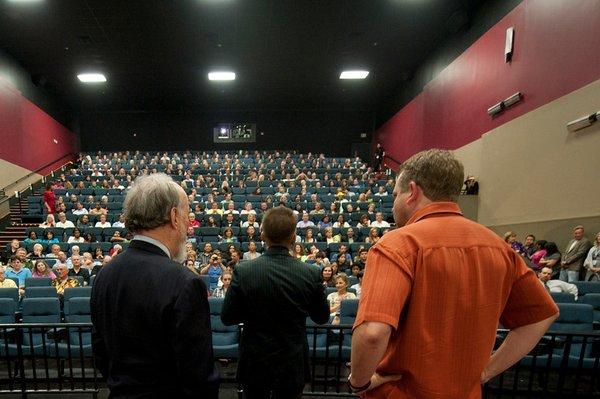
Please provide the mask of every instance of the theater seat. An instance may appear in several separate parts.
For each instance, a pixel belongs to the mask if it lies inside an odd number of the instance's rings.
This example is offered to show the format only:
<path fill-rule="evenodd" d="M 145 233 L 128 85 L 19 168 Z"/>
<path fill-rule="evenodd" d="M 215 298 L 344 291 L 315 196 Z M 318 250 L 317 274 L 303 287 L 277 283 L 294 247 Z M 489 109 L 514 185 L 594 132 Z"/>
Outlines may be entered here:
<path fill-rule="evenodd" d="M 552 297 L 555 303 L 565 303 L 569 304 L 572 303 L 576 303 L 575 298 L 572 294 L 561 292 L 555 293 L 557 292 L 551 292 L 550 294 Z"/>
<path fill-rule="evenodd" d="M 220 316 L 223 302 L 223 298 L 208 298 L 209 303 L 211 319 L 212 336 L 214 357 L 217 359 L 237 359 L 238 357 L 239 340 L 238 333 L 238 326 L 225 326 L 222 322 Z"/>

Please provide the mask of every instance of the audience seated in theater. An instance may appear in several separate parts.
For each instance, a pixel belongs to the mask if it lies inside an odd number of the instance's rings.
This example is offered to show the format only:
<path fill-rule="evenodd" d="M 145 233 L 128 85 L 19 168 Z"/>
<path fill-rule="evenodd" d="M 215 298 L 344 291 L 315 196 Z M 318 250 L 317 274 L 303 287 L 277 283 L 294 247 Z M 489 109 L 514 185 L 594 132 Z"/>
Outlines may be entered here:
<path fill-rule="evenodd" d="M 84 281 L 84 285 L 88 285 L 89 283 L 90 271 L 82 266 L 82 256 L 78 255 L 73 255 L 71 258 L 72 265 L 73 267 L 67 272 L 70 277 L 80 276 L 78 277 L 83 277 Z"/>
<path fill-rule="evenodd" d="M 548 267 L 543 267 L 538 275 L 540 281 L 549 292 L 553 292 L 558 293 L 562 292 L 572 294 L 576 301 L 578 298 L 578 287 L 574 284 L 568 283 L 561 280 L 552 280 L 552 269 Z"/>
<path fill-rule="evenodd" d="M 225 209 L 224 214 L 229 214 L 238 215 L 239 213 L 240 212 L 235 209 L 235 203 L 231 201 L 227 205 L 226 211 Z"/>
<path fill-rule="evenodd" d="M 81 202 L 78 201 L 75 205 L 75 209 L 71 212 L 75 215 L 79 215 L 88 214 L 88 211 Z"/>
<path fill-rule="evenodd" d="M 243 254 L 243 260 L 252 260 L 262 255 L 257 251 L 257 246 L 255 242 L 251 240 L 248 244 L 248 251 Z"/>
<path fill-rule="evenodd" d="M 378 191 L 373 195 L 375 196 L 379 196 L 379 197 L 383 196 L 387 196 L 388 194 L 388 193 L 385 186 L 379 186 Z"/>
<path fill-rule="evenodd" d="M 214 217 L 212 216 L 211 216 L 207 219 L 206 224 L 205 228 L 206 227 L 219 227 Z"/>
<path fill-rule="evenodd" d="M 357 299 L 360 299 L 361 295 L 361 288 L 363 276 L 363 271 L 361 271 L 355 274 L 353 273 L 354 276 L 358 279 L 358 283 L 355 284 L 350 287 L 350 288 L 355 290 Z M 353 268 L 355 267 L 354 265 Z"/>
<path fill-rule="evenodd" d="M 209 276 L 209 286 L 208 288 L 211 293 L 217 288 L 218 280 L 225 270 L 221 262 L 219 255 L 213 254 L 210 259 L 210 263 L 201 269 L 200 274 Z"/>
<path fill-rule="evenodd" d="M 125 221 L 124 214 L 121 213 L 118 218 L 118 220 L 113 223 L 112 226 L 112 227 L 121 228 L 125 228 Z"/>
<path fill-rule="evenodd" d="M 296 226 L 297 228 L 301 228 L 314 227 L 314 221 L 313 223 L 310 219 L 310 215 L 306 212 L 303 212 L 300 221 L 298 221 Z"/>
<path fill-rule="evenodd" d="M 592 245 L 592 244 L 584 235 L 584 226 L 576 226 L 573 230 L 573 239 L 569 241 L 566 248 L 560 264 L 560 280 L 572 283 L 584 278 L 585 274 L 585 270 L 583 267 L 583 263 Z"/>
<path fill-rule="evenodd" d="M 559 277 L 560 273 L 560 266 L 561 254 L 555 242 L 547 242 L 544 248 L 546 252 L 544 256 L 539 260 L 538 264 L 540 268 L 546 267 L 552 269 L 552 278 L 555 279 Z"/>
<path fill-rule="evenodd" d="M 379 236 L 378 229 L 374 227 L 373 227 L 369 230 L 369 234 L 365 239 L 365 241 L 366 243 L 375 244 L 379 241 L 380 237 Z"/>
<path fill-rule="evenodd" d="M 42 241 L 38 239 L 37 234 L 34 230 L 31 230 L 28 235 L 28 236 L 23 242 L 27 244 L 40 242 Z"/>
<path fill-rule="evenodd" d="M 189 255 L 192 253 L 188 253 L 188 257 L 185 262 L 184 265 L 185 267 L 193 273 L 195 274 L 199 274 L 199 273 L 195 266 L 195 262 L 194 258 Z"/>
<path fill-rule="evenodd" d="M 364 270 L 365 268 L 368 254 L 368 250 L 365 248 L 361 246 L 358 251 L 358 255 L 354 263 L 354 264 L 359 266 L 361 270 Z"/>
<path fill-rule="evenodd" d="M 341 272 L 347 273 L 351 272 L 352 263 L 350 255 L 346 253 L 342 253 L 337 256 L 335 262 L 338 266 L 338 270 Z"/>
<path fill-rule="evenodd" d="M 343 214 L 339 214 L 337 217 L 337 218 L 336 222 L 333 223 L 333 227 L 336 228 L 346 228 L 350 227 L 349 223 L 345 221 Z"/>
<path fill-rule="evenodd" d="M 77 228 L 75 228 L 72 233 L 73 235 L 68 237 L 68 239 L 67 241 L 69 244 L 74 243 L 84 243 L 85 241 L 83 237 L 81 235 L 81 231 Z"/>
<path fill-rule="evenodd" d="M 6 278 L 6 272 L 4 268 L 0 266 L 0 289 L 5 288 L 17 288 L 17 284 L 12 279 L 8 278 Z"/>
<path fill-rule="evenodd" d="M 600 281 L 600 233 L 597 233 L 594 240 L 593 245 L 590 249 L 584 262 L 583 265 L 586 271 L 585 281 Z"/>
<path fill-rule="evenodd" d="M 109 257 L 110 255 L 113 259 L 115 257 L 123 251 L 123 247 L 119 244 L 115 244 L 109 251 Z"/>
<path fill-rule="evenodd" d="M 101 203 L 100 202 L 96 202 L 94 206 L 94 208 L 90 209 L 89 214 L 97 216 L 108 213 L 106 209 L 101 207 Z"/>
<path fill-rule="evenodd" d="M 10 259 L 10 263 L 9 267 L 7 267 L 5 275 L 8 278 L 15 278 L 18 280 L 19 292 L 22 297 L 24 295 L 25 279 L 32 276 L 31 270 L 25 266 L 21 256 L 17 255 L 13 255 Z"/>
<path fill-rule="evenodd" d="M 35 262 L 35 264 L 34 269 L 32 275 L 33 278 L 47 278 L 54 279 L 57 277 L 56 276 L 46 262 L 42 260 L 39 260 Z"/>
<path fill-rule="evenodd" d="M 372 227 L 376 227 L 380 228 L 385 227 L 390 227 L 390 225 L 387 221 L 383 220 L 383 213 L 381 212 L 377 212 L 375 215 L 376 220 L 372 222 L 370 226 Z"/>
<path fill-rule="evenodd" d="M 376 204 L 372 202 L 368 204 L 367 209 L 367 214 L 371 215 L 376 214 Z"/>
<path fill-rule="evenodd" d="M 124 237 L 121 236 L 121 231 L 117 230 L 115 230 L 113 234 L 110 238 L 109 240 L 111 243 L 120 242 L 128 242 L 128 240 Z M 193 227 L 191 230 L 192 234 L 194 233 Z"/>
<path fill-rule="evenodd" d="M 56 290 L 59 297 L 63 297 L 65 288 L 71 288 L 80 286 L 79 282 L 75 279 L 69 276 L 69 270 L 65 264 L 58 264 L 55 268 L 57 275 L 57 277 L 52 281 L 52 285 Z"/>
<path fill-rule="evenodd" d="M 77 221 L 77 228 L 82 229 L 80 228 L 92 227 L 92 223 L 90 222 L 89 217 L 86 213 L 85 215 L 82 215 Z"/>
<path fill-rule="evenodd" d="M 27 254 L 27 257 L 31 259 L 43 258 L 45 257 L 43 253 L 43 245 L 39 243 L 35 243 L 33 246 L 31 254 Z"/>
<path fill-rule="evenodd" d="M 322 206 L 320 202 L 316 202 L 315 205 L 314 209 L 310 211 L 310 214 L 313 215 L 321 215 L 325 213 L 325 211 L 326 210 L 322 209 Z M 315 197 L 316 199 L 316 194 Z"/>
<path fill-rule="evenodd" d="M 330 315 L 333 319 L 331 320 L 331 324 L 337 325 L 340 321 L 339 317 L 341 304 L 341 300 L 352 299 L 356 299 L 356 295 L 353 293 L 347 291 L 349 284 L 349 279 L 345 273 L 337 273 L 334 277 L 336 292 L 331 293 L 327 296 L 330 306 Z"/>
<path fill-rule="evenodd" d="M 302 237 L 302 242 L 307 243 L 313 243 L 317 242 L 317 240 L 314 236 L 313 229 L 310 228 L 305 231 L 305 235 L 306 236 Z"/>
<path fill-rule="evenodd" d="M 326 242 L 327 244 L 332 243 L 337 243 L 341 241 L 341 238 L 339 234 L 334 235 L 333 232 L 333 228 L 331 227 L 326 227 L 323 234 L 322 241 Z"/>
<path fill-rule="evenodd" d="M 107 221 L 107 216 L 106 214 L 102 214 L 99 216 L 99 220 L 100 221 L 96 222 L 95 227 L 100 228 L 107 228 L 111 227 L 111 223 Z"/>
<path fill-rule="evenodd" d="M 89 252 L 84 252 L 81 258 L 82 260 L 82 268 L 86 269 L 90 272 L 90 276 L 92 270 L 94 266 L 94 260 L 92 254 Z"/>
<path fill-rule="evenodd" d="M 237 225 L 235 221 L 234 214 L 230 213 L 226 215 L 225 218 L 222 222 L 222 227 L 236 227 L 236 225 Z"/>
<path fill-rule="evenodd" d="M 370 227 L 371 223 L 367 214 L 361 214 L 361 217 L 360 215 L 359 220 L 356 226 L 357 228 L 361 228 Z"/>
<path fill-rule="evenodd" d="M 203 251 L 199 254 L 198 259 L 198 261 L 200 264 L 201 269 L 205 267 L 210 263 L 210 259 L 213 254 L 213 250 L 212 245 L 211 243 L 205 243 L 203 247 Z"/>
<path fill-rule="evenodd" d="M 248 214 L 248 218 L 247 221 L 241 223 L 241 227 L 244 228 L 248 228 L 246 227 L 252 226 L 256 228 L 259 228 L 260 226 L 258 222 L 256 222 L 256 215 L 254 214 Z"/>
<path fill-rule="evenodd" d="M 220 237 L 220 243 L 229 243 L 238 242 L 238 241 L 237 237 L 233 234 L 233 230 L 230 228 L 226 228 L 223 232 L 223 236 Z"/>
<path fill-rule="evenodd" d="M 522 255 L 523 256 L 530 261 L 532 256 L 537 250 L 537 248 L 535 244 L 536 239 L 534 235 L 530 234 L 528 234 L 525 239 L 525 241 L 523 245 L 523 249 L 524 251 Z"/>
<path fill-rule="evenodd" d="M 249 242 L 257 242 L 261 241 L 260 236 L 257 234 L 256 229 L 254 226 L 248 226 L 246 230 L 246 234 L 244 237 L 244 241 Z"/>
<path fill-rule="evenodd" d="M 43 234 L 43 238 L 39 241 L 42 243 L 48 246 L 50 246 L 59 242 L 61 241 L 56 237 L 55 236 L 53 231 L 51 230 L 46 229 Z"/>
<path fill-rule="evenodd" d="M 317 225 L 319 229 L 323 229 L 334 226 L 333 225 L 330 217 L 328 214 L 326 214 L 322 217 L 324 218 L 320 221 L 319 221 Z"/>
<path fill-rule="evenodd" d="M 342 232 L 341 237 L 341 242 L 346 242 L 351 244 L 359 241 L 354 229 L 350 227 L 344 232 L 346 233 Z"/>
<path fill-rule="evenodd" d="M 48 249 L 51 251 L 46 255 L 46 258 L 57 259 L 60 251 L 60 246 L 57 244 L 56 243 L 49 245 Z"/>
<path fill-rule="evenodd" d="M 53 214 L 48 214 L 45 221 L 39 225 L 39 227 L 44 228 L 49 228 L 56 227 L 55 219 Z"/>
<path fill-rule="evenodd" d="M 519 254 L 522 255 L 526 252 L 525 251 L 523 244 L 517 241 L 517 234 L 511 231 L 504 233 L 504 239 L 506 243 L 510 245 L 513 250 Z"/>
<path fill-rule="evenodd" d="M 306 251 L 304 247 L 301 243 L 296 243 L 293 248 L 292 252 L 292 256 L 299 260 L 303 262 L 305 262 L 307 258 Z"/>
<path fill-rule="evenodd" d="M 104 252 L 102 248 L 102 247 L 99 246 L 95 248 L 94 253 L 94 265 L 102 265 L 102 264 L 104 257 Z"/>
<path fill-rule="evenodd" d="M 193 228 L 200 227 L 200 223 L 197 219 L 196 221 L 196 215 L 192 212 L 191 211 L 188 215 L 188 226 Z"/>
<path fill-rule="evenodd" d="M 244 209 L 239 213 L 242 215 L 249 215 L 251 214 L 256 215 L 256 211 L 253 208 L 252 203 L 248 202 L 246 202 L 244 206 Z"/>
<path fill-rule="evenodd" d="M 232 276 L 232 274 L 228 272 L 224 272 L 221 276 L 220 278 L 220 282 L 223 283 L 217 286 L 212 293 L 212 296 L 216 298 L 224 298 L 231 284 Z"/>
<path fill-rule="evenodd" d="M 333 277 L 334 276 L 333 271 L 331 265 L 326 265 L 322 268 L 321 273 L 323 284 L 326 287 L 335 287 L 335 281 Z"/>

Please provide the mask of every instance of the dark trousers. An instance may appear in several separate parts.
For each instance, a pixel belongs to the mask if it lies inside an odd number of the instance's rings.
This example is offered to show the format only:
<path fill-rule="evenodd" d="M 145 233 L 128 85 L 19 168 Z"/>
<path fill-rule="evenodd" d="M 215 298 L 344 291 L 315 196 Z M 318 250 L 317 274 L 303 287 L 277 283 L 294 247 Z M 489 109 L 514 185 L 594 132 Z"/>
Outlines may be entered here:
<path fill-rule="evenodd" d="M 271 387 L 260 385 L 243 384 L 243 386 L 246 399 L 296 399 L 301 397 L 304 386 L 296 387 Z"/>

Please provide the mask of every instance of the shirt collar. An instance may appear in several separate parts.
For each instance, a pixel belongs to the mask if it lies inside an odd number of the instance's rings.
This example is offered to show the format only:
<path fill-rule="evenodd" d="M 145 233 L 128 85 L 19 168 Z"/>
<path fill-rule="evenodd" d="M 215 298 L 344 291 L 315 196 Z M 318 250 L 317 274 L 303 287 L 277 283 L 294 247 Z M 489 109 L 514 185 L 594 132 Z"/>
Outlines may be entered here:
<path fill-rule="evenodd" d="M 133 240 L 143 241 L 144 242 L 149 243 L 156 246 L 162 250 L 170 259 L 171 257 L 169 249 L 164 245 L 164 244 L 157 240 L 147 236 L 139 234 L 136 234 L 133 238 Z"/>
<path fill-rule="evenodd" d="M 433 202 L 420 209 L 413 214 L 407 222 L 406 225 L 410 224 L 415 223 L 420 220 L 428 217 L 432 215 L 441 214 L 451 214 L 462 215 L 461 211 L 457 204 L 453 202 Z"/>

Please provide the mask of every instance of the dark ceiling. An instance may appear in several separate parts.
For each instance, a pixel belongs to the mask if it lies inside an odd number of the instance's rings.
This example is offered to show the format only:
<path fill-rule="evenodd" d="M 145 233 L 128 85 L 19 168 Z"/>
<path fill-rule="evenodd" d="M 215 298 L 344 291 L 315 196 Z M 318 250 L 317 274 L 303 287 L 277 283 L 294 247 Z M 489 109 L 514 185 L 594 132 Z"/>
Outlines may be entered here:
<path fill-rule="evenodd" d="M 21 63 L 43 89 L 67 102 L 75 111 L 146 110 L 341 108 L 373 109 L 395 93 L 443 38 L 465 25 L 484 0 L 178 0 L 147 1 L 127 0 L 44 0 L 21 4 L 6 0 L 0 0 L 0 47 Z M 107 84 L 86 86 L 77 81 L 76 74 L 88 70 L 104 71 L 108 79 Z M 229 83 L 208 82 L 207 71 L 218 68 L 232 69 L 237 73 L 237 80 Z M 368 69 L 371 73 L 365 81 L 339 81 L 340 70 L 351 67 Z"/>

